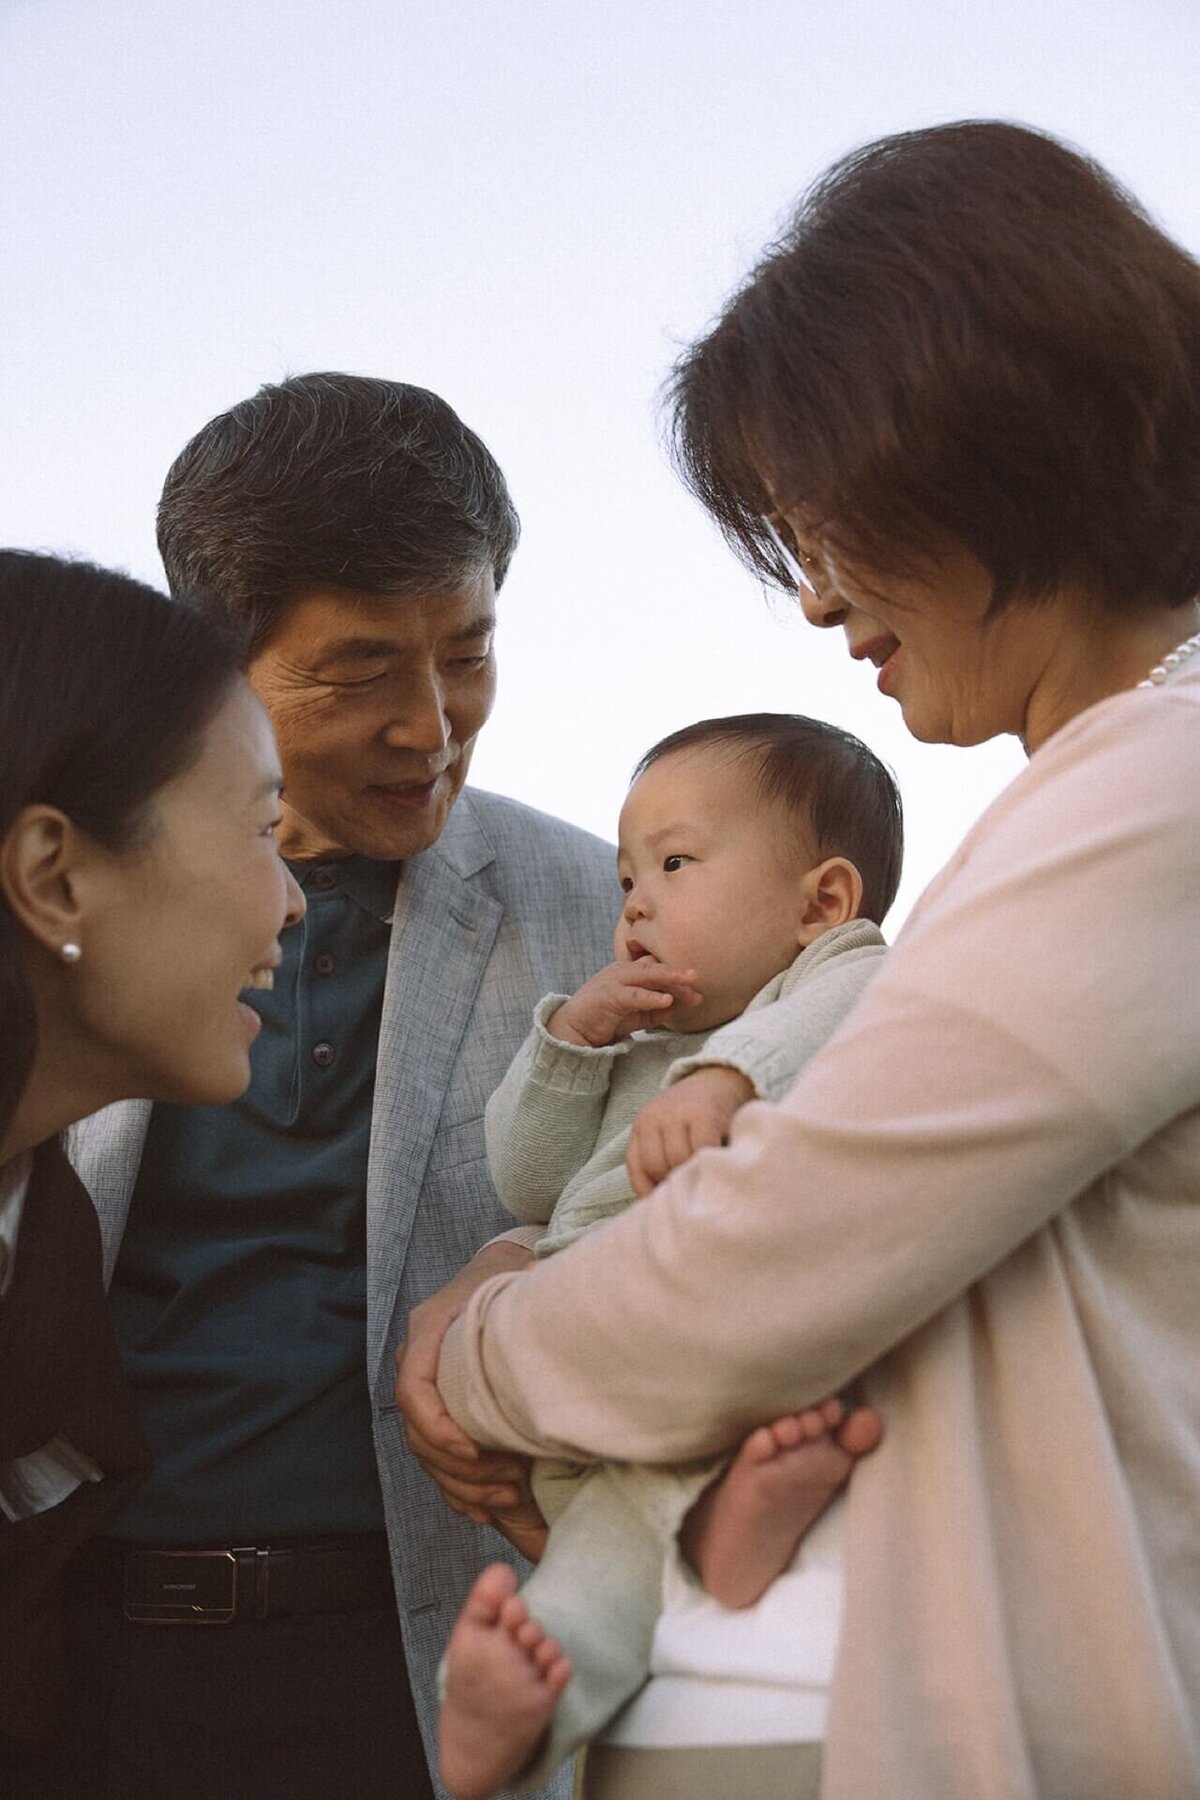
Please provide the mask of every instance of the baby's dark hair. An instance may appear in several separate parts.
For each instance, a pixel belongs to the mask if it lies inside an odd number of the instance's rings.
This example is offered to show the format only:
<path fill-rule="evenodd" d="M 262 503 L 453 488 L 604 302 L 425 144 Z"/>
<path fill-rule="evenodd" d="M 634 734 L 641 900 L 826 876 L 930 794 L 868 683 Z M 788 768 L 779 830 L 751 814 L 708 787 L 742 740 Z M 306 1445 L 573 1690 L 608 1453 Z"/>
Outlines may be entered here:
<path fill-rule="evenodd" d="M 821 859 L 839 854 L 854 864 L 864 882 L 860 916 L 881 924 L 897 893 L 903 853 L 902 801 L 893 775 L 864 743 L 839 727 L 801 715 L 758 713 L 703 720 L 668 735 L 645 752 L 633 773 L 634 782 L 663 757 L 690 750 L 714 748 L 751 762 L 758 796 L 790 811 Z"/>

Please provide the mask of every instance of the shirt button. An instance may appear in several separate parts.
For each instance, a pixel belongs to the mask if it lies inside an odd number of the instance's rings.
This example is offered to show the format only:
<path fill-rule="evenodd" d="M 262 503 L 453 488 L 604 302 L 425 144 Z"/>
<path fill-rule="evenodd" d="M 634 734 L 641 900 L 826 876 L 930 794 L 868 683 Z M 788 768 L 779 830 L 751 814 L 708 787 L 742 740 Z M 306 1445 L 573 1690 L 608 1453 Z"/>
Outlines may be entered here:
<path fill-rule="evenodd" d="M 335 960 L 332 954 L 323 951 L 314 958 L 314 968 L 317 974 L 327 976 L 333 973 L 335 968 Z"/>
<path fill-rule="evenodd" d="M 314 872 L 313 885 L 320 891 L 327 892 L 334 888 L 336 881 L 335 873 L 327 867 L 321 867 Z"/>
<path fill-rule="evenodd" d="M 318 1068 L 327 1069 L 332 1066 L 336 1054 L 333 1046 L 326 1041 L 321 1041 L 314 1046 L 312 1052 L 312 1060 Z"/>

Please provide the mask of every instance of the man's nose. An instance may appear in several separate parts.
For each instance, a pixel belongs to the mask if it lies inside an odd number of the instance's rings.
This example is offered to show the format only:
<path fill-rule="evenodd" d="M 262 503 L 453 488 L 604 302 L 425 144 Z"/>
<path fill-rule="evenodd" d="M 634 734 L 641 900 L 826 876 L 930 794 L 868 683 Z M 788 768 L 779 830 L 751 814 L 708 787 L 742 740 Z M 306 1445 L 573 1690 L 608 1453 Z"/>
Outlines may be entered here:
<path fill-rule="evenodd" d="M 452 735 L 441 684 L 432 678 L 407 694 L 403 707 L 384 729 L 384 739 L 391 747 L 419 751 L 432 755 L 441 752 L 449 743 Z"/>
<path fill-rule="evenodd" d="M 627 924 L 633 924 L 636 920 L 648 916 L 648 903 L 644 891 L 637 886 L 627 891 L 622 911 L 622 915 Z"/>

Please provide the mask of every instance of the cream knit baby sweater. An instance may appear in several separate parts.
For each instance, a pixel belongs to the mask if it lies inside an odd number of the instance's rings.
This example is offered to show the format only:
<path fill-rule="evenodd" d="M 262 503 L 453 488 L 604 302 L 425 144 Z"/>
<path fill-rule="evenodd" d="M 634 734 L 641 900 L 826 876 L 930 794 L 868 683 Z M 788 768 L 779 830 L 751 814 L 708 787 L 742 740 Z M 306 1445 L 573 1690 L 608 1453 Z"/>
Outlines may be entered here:
<path fill-rule="evenodd" d="M 746 1075 L 759 1099 L 779 1100 L 803 1066 L 848 1014 L 884 955 L 885 943 L 876 925 L 858 918 L 829 930 L 802 951 L 790 966 L 762 989 L 739 1017 L 709 1033 L 640 1032 L 613 1045 L 595 1048 L 567 1044 L 550 1035 L 546 1023 L 567 997 L 547 995 L 535 1009 L 534 1027 L 489 1102 L 484 1120 L 489 1164 L 501 1202 L 523 1223 L 549 1225 L 535 1252 L 543 1257 L 565 1247 L 594 1225 L 623 1211 L 634 1199 L 625 1168 L 626 1147 L 635 1114 L 663 1087 L 701 1066 L 727 1065 Z"/>

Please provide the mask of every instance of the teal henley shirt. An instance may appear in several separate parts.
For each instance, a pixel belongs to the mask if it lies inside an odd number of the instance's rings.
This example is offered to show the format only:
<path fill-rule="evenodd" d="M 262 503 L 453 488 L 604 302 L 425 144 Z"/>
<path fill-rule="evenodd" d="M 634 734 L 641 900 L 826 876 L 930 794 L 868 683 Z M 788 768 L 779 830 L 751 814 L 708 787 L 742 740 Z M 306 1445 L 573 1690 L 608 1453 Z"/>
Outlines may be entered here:
<path fill-rule="evenodd" d="M 383 1530 L 384 1517 L 374 1456 L 365 1361 L 366 1279 L 366 1176 L 378 1035 L 399 864 L 353 859 L 291 866 L 308 899 L 305 919 L 282 935 L 283 960 L 272 990 L 247 994 L 264 1024 L 252 1054 L 253 1082 L 241 1100 L 224 1107 L 155 1106 L 111 1292 L 114 1326 L 154 1458 L 153 1474 L 114 1521 L 114 1535 L 143 1543 L 201 1545 Z"/>

